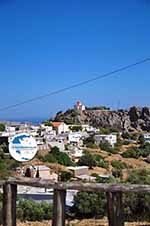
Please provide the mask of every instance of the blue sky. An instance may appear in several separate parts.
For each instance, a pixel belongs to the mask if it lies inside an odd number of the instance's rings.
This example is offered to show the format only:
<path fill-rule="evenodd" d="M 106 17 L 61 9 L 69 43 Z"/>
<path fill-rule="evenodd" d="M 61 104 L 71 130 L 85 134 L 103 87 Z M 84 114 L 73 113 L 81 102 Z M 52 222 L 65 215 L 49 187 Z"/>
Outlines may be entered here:
<path fill-rule="evenodd" d="M 102 74 L 150 56 L 150 4 L 149 0 L 128 0 L 124 1 L 116 0 L 57 0 L 53 1 L 49 0 L 0 0 L 0 76 L 1 80 L 0 97 L 0 108 L 37 96 L 44 94 L 83 80 L 89 79 L 95 76 L 94 72 Z M 74 102 L 79 99 L 87 105 L 105 105 L 115 108 L 119 107 L 126 108 L 132 105 L 150 105 L 150 93 L 149 89 L 150 77 L 150 62 L 119 74 L 117 76 L 97 81 L 79 88 L 74 89 L 61 94 L 0 113 L 0 119 L 32 118 L 35 117 L 46 118 L 60 110 L 64 110 L 73 106 Z"/>

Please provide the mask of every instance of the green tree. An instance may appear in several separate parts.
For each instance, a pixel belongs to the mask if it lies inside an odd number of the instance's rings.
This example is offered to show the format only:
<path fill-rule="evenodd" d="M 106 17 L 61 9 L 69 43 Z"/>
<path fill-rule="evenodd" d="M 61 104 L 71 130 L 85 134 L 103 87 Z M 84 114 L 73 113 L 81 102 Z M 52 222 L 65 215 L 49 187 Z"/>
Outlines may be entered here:
<path fill-rule="evenodd" d="M 6 131 L 5 130 L 5 124 L 1 123 L 0 124 L 0 132 Z"/>
<path fill-rule="evenodd" d="M 70 129 L 74 132 L 82 131 L 82 126 L 78 125 L 80 126 L 71 126 Z"/>
<path fill-rule="evenodd" d="M 53 125 L 51 121 L 46 121 L 45 120 L 44 125 L 47 126 L 53 127 Z"/>
<path fill-rule="evenodd" d="M 50 220 L 52 217 L 52 205 L 49 204 L 45 202 L 39 203 L 33 202 L 35 201 L 27 200 L 20 200 L 17 205 L 17 218 L 22 221 L 35 221 Z"/>
<path fill-rule="evenodd" d="M 75 217 L 80 218 L 91 218 L 96 217 L 94 218 L 103 217 L 106 215 L 106 198 L 104 193 L 86 192 L 78 192 L 76 196 L 74 198 L 74 205 L 72 209 L 72 210 L 75 215 Z"/>
<path fill-rule="evenodd" d="M 113 160 L 111 164 L 113 167 L 114 168 L 120 170 L 126 169 L 127 167 L 126 163 L 116 160 Z"/>
<path fill-rule="evenodd" d="M 127 132 L 123 132 L 122 134 L 122 138 L 125 139 L 130 139 L 130 134 Z"/>
<path fill-rule="evenodd" d="M 119 152 L 119 148 L 118 147 L 114 147 L 114 148 L 106 141 L 101 143 L 100 144 L 99 146 L 101 150 L 114 154 L 117 154 Z"/>
<path fill-rule="evenodd" d="M 144 136 L 145 135 L 141 134 L 138 139 L 138 140 L 140 144 L 140 145 L 144 145 L 145 141 Z"/>
<path fill-rule="evenodd" d="M 107 169 L 109 168 L 109 163 L 106 161 L 105 161 L 103 157 L 99 155 L 94 155 L 94 160 L 95 158 L 96 164 L 99 168 L 100 167 Z"/>
<path fill-rule="evenodd" d="M 69 154 L 63 153 L 65 152 L 60 152 L 58 147 L 53 147 L 51 150 L 51 152 L 47 154 L 47 155 L 42 158 L 43 161 L 46 162 L 58 163 L 65 166 L 69 166 L 73 165 L 73 163 L 68 155 Z"/>
<path fill-rule="evenodd" d="M 129 175 L 127 182 L 131 183 L 132 184 L 145 184 L 150 185 L 150 171 L 145 169 L 141 169 L 139 170 L 135 170 L 131 171 L 131 173 Z"/>
<path fill-rule="evenodd" d="M 133 148 L 128 150 L 121 155 L 125 158 L 139 158 L 141 153 L 139 149 L 135 147 L 133 147 Z"/>
<path fill-rule="evenodd" d="M 60 176 L 60 180 L 64 182 L 65 182 L 69 181 L 72 177 L 73 176 L 72 173 L 65 171 L 61 171 Z"/>
<path fill-rule="evenodd" d="M 84 145 L 88 148 L 97 148 L 97 145 L 95 144 L 95 140 L 94 136 L 89 136 L 88 138 L 84 139 L 83 144 L 84 142 Z"/>
<path fill-rule="evenodd" d="M 89 154 L 91 153 L 86 152 L 79 160 L 78 165 L 81 166 L 87 166 L 91 169 L 96 166 L 96 161 L 93 156 L 94 155 Z"/>
<path fill-rule="evenodd" d="M 143 194 L 130 193 L 128 194 L 124 194 L 124 203 L 125 213 L 125 217 L 127 221 L 150 221 L 150 216 L 149 212 L 150 208 L 150 194 L 143 193 Z M 150 171 L 143 169 L 139 170 L 133 170 L 130 174 L 128 178 L 127 182 L 133 184 L 143 184 L 150 185 Z"/>

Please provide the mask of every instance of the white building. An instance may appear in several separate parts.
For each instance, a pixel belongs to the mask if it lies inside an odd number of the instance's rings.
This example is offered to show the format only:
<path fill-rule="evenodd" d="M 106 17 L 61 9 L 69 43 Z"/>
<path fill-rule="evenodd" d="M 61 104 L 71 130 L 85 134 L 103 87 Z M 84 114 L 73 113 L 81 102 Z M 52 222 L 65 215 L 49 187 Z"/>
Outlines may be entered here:
<path fill-rule="evenodd" d="M 82 145 L 82 143 L 83 143 L 81 139 L 82 137 L 82 133 L 78 132 L 72 132 L 68 134 L 68 141 L 70 144 L 74 144 L 80 146 L 78 145 Z"/>
<path fill-rule="evenodd" d="M 16 127 L 7 125 L 5 127 L 5 131 L 9 133 L 14 132 L 16 131 Z"/>
<path fill-rule="evenodd" d="M 58 135 L 59 134 L 65 133 L 69 131 L 68 125 L 63 122 L 52 122 L 52 124 Z"/>
<path fill-rule="evenodd" d="M 117 142 L 117 135 L 111 134 L 107 135 L 103 134 L 105 135 L 95 135 L 95 140 L 97 145 L 98 145 L 103 142 L 108 142 L 113 148 L 114 146 Z"/>
<path fill-rule="evenodd" d="M 150 143 L 150 133 L 146 133 L 148 134 L 143 134 L 145 142 L 148 143 Z"/>
<path fill-rule="evenodd" d="M 47 143 L 53 148 L 54 147 L 58 147 L 61 152 L 63 152 L 65 150 L 65 146 L 63 141 L 52 140 Z"/>
<path fill-rule="evenodd" d="M 74 167 L 67 167 L 68 170 L 72 172 L 74 177 L 80 176 L 83 175 L 88 175 L 89 174 L 88 170 L 90 169 L 86 166 L 78 166 Z"/>
<path fill-rule="evenodd" d="M 52 132 L 53 131 L 53 127 L 51 126 L 47 126 L 43 124 L 41 124 L 41 129 L 42 129 L 47 133 Z"/>
<path fill-rule="evenodd" d="M 96 132 L 94 133 L 99 132 L 99 129 L 94 128 L 94 127 L 87 124 L 88 125 L 82 125 L 83 131 L 85 131 L 89 133 L 92 132 Z"/>
<path fill-rule="evenodd" d="M 81 148 L 75 147 L 71 147 L 73 148 L 69 149 L 68 153 L 70 157 L 71 157 L 73 161 L 78 162 L 79 160 L 83 155 L 83 150 L 79 149 Z"/>
<path fill-rule="evenodd" d="M 36 177 L 36 174 L 38 170 L 39 172 L 39 178 L 50 180 L 55 181 L 53 182 L 57 182 L 58 180 L 58 174 L 57 174 L 53 172 L 52 172 L 50 168 L 44 165 L 37 165 L 39 166 L 34 166 L 34 175 L 32 176 Z"/>

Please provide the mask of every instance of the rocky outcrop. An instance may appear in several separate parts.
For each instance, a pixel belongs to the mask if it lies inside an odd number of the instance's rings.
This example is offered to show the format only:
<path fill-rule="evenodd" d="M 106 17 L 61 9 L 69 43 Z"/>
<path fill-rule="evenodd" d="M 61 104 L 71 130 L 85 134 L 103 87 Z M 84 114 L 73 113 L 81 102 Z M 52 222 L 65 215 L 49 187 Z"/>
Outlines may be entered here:
<path fill-rule="evenodd" d="M 76 123 L 77 124 L 86 124 L 88 123 L 93 126 L 98 127 L 113 127 L 121 130 L 130 131 L 138 130 L 139 131 L 150 131 L 150 108 L 146 107 L 143 108 L 135 107 L 136 106 L 132 107 L 128 110 L 120 110 L 116 111 L 104 110 L 86 110 L 83 112 L 77 112 L 73 110 L 69 110 L 64 113 L 62 111 L 60 114 L 60 112 L 56 115 L 55 120 L 59 121 L 63 121 L 67 123 L 68 124 Z"/>

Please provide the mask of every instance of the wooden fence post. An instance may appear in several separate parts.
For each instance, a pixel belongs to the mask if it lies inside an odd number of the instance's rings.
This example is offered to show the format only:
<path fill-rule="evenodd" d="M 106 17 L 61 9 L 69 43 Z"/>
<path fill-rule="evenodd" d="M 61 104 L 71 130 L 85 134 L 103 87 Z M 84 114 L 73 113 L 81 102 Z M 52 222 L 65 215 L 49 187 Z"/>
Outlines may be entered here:
<path fill-rule="evenodd" d="M 66 195 L 66 191 L 64 190 L 56 190 L 55 188 L 54 192 L 53 211 L 53 219 L 52 226 L 65 226 L 65 213 Z"/>
<path fill-rule="evenodd" d="M 122 201 L 122 193 L 120 192 L 108 192 L 107 195 L 107 202 L 108 212 L 108 216 L 109 226 L 124 226 L 124 217 Z"/>
<path fill-rule="evenodd" d="M 17 189 L 17 185 L 13 184 L 5 183 L 3 186 L 3 226 L 16 226 L 16 205 Z"/>

